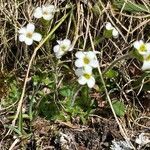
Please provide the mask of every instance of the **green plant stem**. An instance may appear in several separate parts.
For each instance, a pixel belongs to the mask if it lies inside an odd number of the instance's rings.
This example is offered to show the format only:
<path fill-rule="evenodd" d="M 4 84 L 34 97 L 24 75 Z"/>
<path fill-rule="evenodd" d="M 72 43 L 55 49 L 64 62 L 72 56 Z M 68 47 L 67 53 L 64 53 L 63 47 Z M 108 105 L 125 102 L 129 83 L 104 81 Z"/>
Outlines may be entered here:
<path fill-rule="evenodd" d="M 58 23 L 56 25 L 51 31 L 39 44 L 35 49 L 33 53 L 29 62 L 28 67 L 26 74 L 24 83 L 20 99 L 18 103 L 17 111 L 14 119 L 12 122 L 12 125 L 15 126 L 16 122 L 17 119 L 21 110 L 22 106 L 23 100 L 25 93 L 26 88 L 29 74 L 32 64 L 33 61 L 37 53 L 37 52 L 49 38 L 51 35 L 52 37 L 52 35 L 66 19 L 69 15 L 70 13 L 70 12 L 68 13 L 62 17 Z M 8 132 L 10 132 L 9 130 Z"/>
<path fill-rule="evenodd" d="M 71 105 L 71 107 L 73 107 L 77 96 L 79 92 L 80 92 L 83 87 L 84 86 L 79 86 L 78 85 L 77 90 L 73 96 L 71 100 L 72 100 Z"/>
<path fill-rule="evenodd" d="M 19 114 L 19 123 L 18 127 L 19 125 L 19 130 L 22 135 L 23 131 L 23 120 L 22 111 L 22 107 Z"/>
<path fill-rule="evenodd" d="M 28 52 L 28 46 L 26 44 L 24 51 L 25 61 L 29 62 L 28 61 L 29 57 Z"/>

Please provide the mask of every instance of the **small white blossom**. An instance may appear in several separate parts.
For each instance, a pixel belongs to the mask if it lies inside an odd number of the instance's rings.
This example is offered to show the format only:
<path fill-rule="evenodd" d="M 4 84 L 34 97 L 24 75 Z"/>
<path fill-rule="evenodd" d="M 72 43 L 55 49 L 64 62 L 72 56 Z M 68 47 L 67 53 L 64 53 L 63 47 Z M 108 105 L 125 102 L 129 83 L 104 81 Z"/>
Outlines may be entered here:
<path fill-rule="evenodd" d="M 148 138 L 149 137 L 144 134 L 146 133 L 141 133 L 135 140 L 135 142 L 141 146 L 143 146 L 149 143 L 150 143 L 150 139 Z"/>
<path fill-rule="evenodd" d="M 83 67 L 88 66 L 95 68 L 98 67 L 98 61 L 96 59 L 96 54 L 92 51 L 84 52 L 78 51 L 77 53 L 76 51 L 75 57 L 76 55 L 77 59 L 75 62 L 75 66 L 79 68 Z"/>
<path fill-rule="evenodd" d="M 81 73 L 81 68 L 76 70 L 76 72 L 75 72 L 77 76 L 79 76 L 78 80 L 79 84 L 83 85 L 87 84 L 89 88 L 90 88 L 94 87 L 95 83 L 95 78 L 93 76 L 92 72 L 92 68 L 88 66 L 87 66 L 83 68 L 82 67 L 82 71 Z"/>
<path fill-rule="evenodd" d="M 106 26 L 106 30 L 111 30 L 112 32 L 112 34 L 114 38 L 118 38 L 119 34 L 119 32 L 114 28 L 110 22 L 107 22 L 105 28 Z"/>
<path fill-rule="evenodd" d="M 30 45 L 34 42 L 32 41 L 39 41 L 37 42 L 41 41 L 42 37 L 41 34 L 40 34 L 36 32 L 34 32 L 35 28 L 34 24 L 30 23 L 27 25 L 27 26 L 20 29 L 19 32 L 20 36 L 19 34 L 19 41 L 24 42 L 28 45 Z"/>
<path fill-rule="evenodd" d="M 54 14 L 56 11 L 56 9 L 54 5 L 45 5 L 47 6 L 38 7 L 36 8 L 33 14 L 35 18 L 42 18 L 46 20 L 51 20 L 53 18 Z"/>
<path fill-rule="evenodd" d="M 54 51 L 56 56 L 58 59 L 62 57 L 62 55 L 63 55 L 68 51 L 72 51 L 72 47 L 71 42 L 69 39 L 65 39 L 63 40 L 59 40 L 57 41 L 58 45 L 56 45 L 53 47 L 53 51 Z"/>
<path fill-rule="evenodd" d="M 147 55 L 149 53 L 150 55 L 150 43 L 144 43 L 143 40 L 139 40 L 141 41 L 135 41 L 133 44 L 134 48 L 138 50 L 139 54 L 143 55 Z"/>

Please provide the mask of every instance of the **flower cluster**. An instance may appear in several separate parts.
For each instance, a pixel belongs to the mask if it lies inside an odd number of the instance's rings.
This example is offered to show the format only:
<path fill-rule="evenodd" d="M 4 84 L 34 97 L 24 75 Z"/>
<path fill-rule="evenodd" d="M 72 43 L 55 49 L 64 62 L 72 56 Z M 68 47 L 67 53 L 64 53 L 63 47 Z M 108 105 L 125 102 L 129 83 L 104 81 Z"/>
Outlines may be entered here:
<path fill-rule="evenodd" d="M 22 27 L 19 31 L 19 41 L 24 42 L 26 43 L 24 44 L 30 45 L 34 42 L 32 41 L 39 41 L 37 42 L 41 41 L 42 37 L 42 35 L 40 33 L 34 32 L 35 28 L 35 25 L 32 23 L 28 23 L 26 27 Z M 37 7 L 35 10 L 33 14 L 34 17 L 37 18 L 42 18 L 46 20 L 49 20 L 53 18 L 54 14 L 56 11 L 56 9 L 54 5 L 45 5 L 47 6 Z"/>
<path fill-rule="evenodd" d="M 87 84 L 89 88 L 92 88 L 95 84 L 95 78 L 93 76 L 92 70 L 93 68 L 97 68 L 98 66 L 98 62 L 96 58 L 96 53 L 92 51 L 84 52 L 78 51 L 75 55 L 77 58 L 75 62 L 75 66 L 78 67 L 75 72 L 78 77 L 79 77 L 78 80 L 79 84 L 83 85 Z"/>
<path fill-rule="evenodd" d="M 107 22 L 105 28 L 106 26 L 106 30 L 111 31 L 111 33 L 114 38 L 118 38 L 119 34 L 119 32 L 114 28 L 110 22 Z"/>
<path fill-rule="evenodd" d="M 142 70 L 146 70 L 150 69 L 150 43 L 144 43 L 143 40 L 139 40 L 141 41 L 135 41 L 133 44 L 134 48 L 137 49 L 138 52 L 141 56 L 142 54 L 143 59 L 143 63 Z"/>
<path fill-rule="evenodd" d="M 65 39 L 63 40 L 57 40 L 57 42 L 58 44 L 53 47 L 53 51 L 55 52 L 55 56 L 59 59 L 60 58 L 68 51 L 72 51 L 72 47 L 71 42 L 69 39 Z"/>

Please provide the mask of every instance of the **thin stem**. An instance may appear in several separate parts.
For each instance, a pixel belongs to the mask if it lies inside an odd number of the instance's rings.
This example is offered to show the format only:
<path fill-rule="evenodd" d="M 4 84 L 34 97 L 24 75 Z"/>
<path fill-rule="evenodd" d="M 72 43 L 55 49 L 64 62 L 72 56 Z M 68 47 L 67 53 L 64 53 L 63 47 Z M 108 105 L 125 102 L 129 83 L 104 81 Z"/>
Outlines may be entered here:
<path fill-rule="evenodd" d="M 120 131 L 122 135 L 126 141 L 130 145 L 135 149 L 131 142 L 127 136 L 127 134 L 124 130 L 121 124 L 120 123 L 118 118 L 113 107 L 109 94 L 107 89 L 106 86 L 103 76 L 102 72 L 100 68 L 100 66 L 98 66 L 98 70 L 100 78 L 104 88 L 105 93 L 111 109 L 115 119 L 119 127 Z M 90 31 L 89 30 L 89 35 L 91 43 L 91 45 L 94 52 L 95 50 L 92 38 Z M 98 60 L 96 56 L 97 62 Z"/>
<path fill-rule="evenodd" d="M 22 107 L 19 114 L 19 120 L 18 125 L 19 123 L 18 127 L 19 125 L 19 130 L 22 135 L 23 131 L 23 120 L 22 111 Z"/>
<path fill-rule="evenodd" d="M 127 58 L 130 58 L 132 56 L 129 54 L 130 53 L 126 54 L 113 61 L 103 72 L 102 75 L 106 74 L 109 70 L 115 66 L 118 62 Z"/>
<path fill-rule="evenodd" d="M 23 100 L 25 93 L 26 88 L 29 74 L 31 67 L 33 61 L 35 57 L 37 52 L 49 38 L 55 31 L 66 19 L 70 13 L 70 12 L 68 13 L 62 17 L 58 23 L 51 31 L 39 44 L 35 49 L 33 53 L 29 62 L 27 72 L 26 74 L 24 83 L 20 99 L 18 105 L 16 114 L 14 120 L 12 121 L 12 125 L 14 125 L 15 127 L 16 121 L 17 119 L 21 110 L 22 106 Z"/>
<path fill-rule="evenodd" d="M 25 61 L 28 61 L 29 57 L 28 52 L 28 46 L 26 44 L 24 51 Z"/>

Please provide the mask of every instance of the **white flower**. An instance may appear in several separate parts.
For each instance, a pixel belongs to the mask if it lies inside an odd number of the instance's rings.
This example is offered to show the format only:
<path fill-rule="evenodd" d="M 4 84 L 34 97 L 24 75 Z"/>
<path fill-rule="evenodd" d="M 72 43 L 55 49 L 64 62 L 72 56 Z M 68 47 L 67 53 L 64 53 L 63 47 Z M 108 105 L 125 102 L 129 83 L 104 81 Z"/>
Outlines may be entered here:
<path fill-rule="evenodd" d="M 106 27 L 107 30 L 113 30 L 114 28 L 110 22 L 107 22 L 105 27 Z"/>
<path fill-rule="evenodd" d="M 145 70 L 149 70 L 150 68 L 150 61 L 148 61 L 144 60 L 143 63 L 142 68 L 140 69 Z"/>
<path fill-rule="evenodd" d="M 54 14 L 56 11 L 56 9 L 54 5 L 46 5 L 48 6 L 37 7 L 34 12 L 33 14 L 35 18 L 42 18 L 42 17 L 46 20 L 51 20 L 53 18 Z"/>
<path fill-rule="evenodd" d="M 135 142 L 140 145 L 143 146 L 147 144 L 148 143 L 150 143 L 150 139 L 148 138 L 149 137 L 144 134 L 146 133 L 141 133 L 138 138 L 135 139 Z"/>
<path fill-rule="evenodd" d="M 98 67 L 98 61 L 97 61 L 95 52 L 91 51 L 85 52 L 78 51 L 77 53 L 76 51 L 75 57 L 76 55 L 77 59 L 75 62 L 75 66 L 81 68 L 82 67 L 89 66 L 94 68 Z"/>
<path fill-rule="evenodd" d="M 118 38 L 119 34 L 119 32 L 114 28 L 110 22 L 107 22 L 105 28 L 106 26 L 106 30 L 111 30 L 112 32 L 112 34 L 114 38 Z"/>
<path fill-rule="evenodd" d="M 75 73 L 79 76 L 78 80 L 79 84 L 83 85 L 87 84 L 89 88 L 90 88 L 94 87 L 95 83 L 95 78 L 93 76 L 92 72 L 92 68 L 88 66 L 87 66 L 83 68 L 82 69 L 82 73 L 80 69 L 80 72 L 78 68 Z"/>
<path fill-rule="evenodd" d="M 20 36 L 19 34 L 19 41 L 24 42 L 28 45 L 30 45 L 34 42 L 32 41 L 38 41 L 39 42 L 42 38 L 41 34 L 37 33 L 38 32 L 34 32 L 35 28 L 34 24 L 30 23 L 27 25 L 27 26 L 20 29 L 19 32 Z"/>
<path fill-rule="evenodd" d="M 61 58 L 63 54 L 64 55 L 67 51 L 72 51 L 72 47 L 71 42 L 69 39 L 65 39 L 63 40 L 59 40 L 57 41 L 58 45 L 55 45 L 53 49 L 53 51 L 54 51 L 57 58 Z"/>
<path fill-rule="evenodd" d="M 146 54 L 150 53 L 150 43 L 144 43 L 143 40 L 139 40 L 141 41 L 135 41 L 133 44 L 134 48 L 138 50 L 139 54 L 144 55 L 148 55 Z"/>

